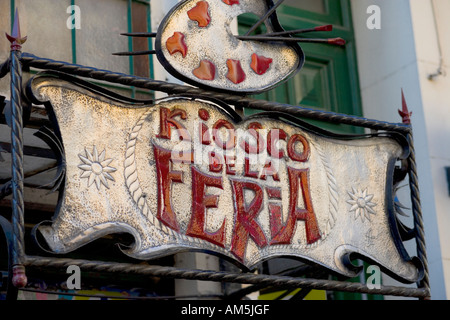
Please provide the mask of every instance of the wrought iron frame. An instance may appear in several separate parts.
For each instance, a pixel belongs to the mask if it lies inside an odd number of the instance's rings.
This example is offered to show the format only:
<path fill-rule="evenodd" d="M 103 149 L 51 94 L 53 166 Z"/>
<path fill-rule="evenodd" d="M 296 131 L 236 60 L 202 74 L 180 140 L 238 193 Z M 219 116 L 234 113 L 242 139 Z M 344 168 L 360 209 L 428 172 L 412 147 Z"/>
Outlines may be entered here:
<path fill-rule="evenodd" d="M 10 58 L 0 65 L 0 79 L 10 73 L 11 95 L 12 181 L 1 187 L 1 196 L 12 194 L 12 220 L 8 221 L 1 217 L 0 225 L 7 240 L 10 262 L 8 297 L 12 299 L 17 298 L 17 291 L 26 284 L 25 268 L 45 267 L 50 268 L 66 268 L 70 265 L 77 265 L 84 271 L 137 274 L 147 276 L 235 283 L 254 285 L 244 291 L 232 293 L 229 297 L 242 297 L 246 292 L 267 286 L 286 288 L 299 288 L 387 295 L 430 299 L 430 290 L 425 241 L 414 147 L 413 146 L 413 131 L 410 123 L 391 123 L 354 116 L 253 99 L 245 96 L 216 92 L 119 73 L 38 57 L 28 53 L 23 53 L 18 49 L 11 51 Z M 406 136 L 410 144 L 411 153 L 406 161 L 410 190 L 414 223 L 414 233 L 417 249 L 417 256 L 423 264 L 425 274 L 416 287 L 387 286 L 383 285 L 378 289 L 371 289 L 366 284 L 311 278 L 301 278 L 290 275 L 274 275 L 203 270 L 190 270 L 171 267 L 73 259 L 35 256 L 28 256 L 25 252 L 24 218 L 23 125 L 22 114 L 23 98 L 22 71 L 31 67 L 40 70 L 52 70 L 93 80 L 98 80 L 156 91 L 160 91 L 172 95 L 199 96 L 221 101 L 239 108 L 246 108 L 279 112 L 293 116 L 349 125 L 376 130 L 385 130 L 397 132 Z"/>

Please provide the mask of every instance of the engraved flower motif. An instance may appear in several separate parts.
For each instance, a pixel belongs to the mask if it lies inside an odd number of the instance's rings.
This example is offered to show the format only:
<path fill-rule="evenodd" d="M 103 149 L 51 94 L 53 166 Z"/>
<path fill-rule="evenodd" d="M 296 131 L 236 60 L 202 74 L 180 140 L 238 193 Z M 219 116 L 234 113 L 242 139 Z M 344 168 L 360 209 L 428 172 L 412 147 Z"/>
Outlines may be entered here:
<path fill-rule="evenodd" d="M 109 190 L 108 180 L 115 181 L 110 173 L 114 173 L 117 169 L 108 166 L 112 161 L 114 159 L 105 159 L 105 150 L 99 155 L 95 145 L 92 153 L 85 149 L 86 156 L 79 154 L 79 158 L 84 162 L 78 166 L 83 172 L 80 177 L 88 179 L 88 188 L 95 182 L 97 188 L 99 191 L 102 183 Z"/>
<path fill-rule="evenodd" d="M 363 191 L 352 188 L 352 192 L 348 192 L 350 199 L 346 201 L 351 205 L 350 211 L 355 213 L 355 220 L 360 216 L 364 223 L 366 217 L 370 222 L 370 214 L 377 214 L 373 209 L 377 204 L 372 202 L 374 195 L 367 193 L 367 188 Z"/>

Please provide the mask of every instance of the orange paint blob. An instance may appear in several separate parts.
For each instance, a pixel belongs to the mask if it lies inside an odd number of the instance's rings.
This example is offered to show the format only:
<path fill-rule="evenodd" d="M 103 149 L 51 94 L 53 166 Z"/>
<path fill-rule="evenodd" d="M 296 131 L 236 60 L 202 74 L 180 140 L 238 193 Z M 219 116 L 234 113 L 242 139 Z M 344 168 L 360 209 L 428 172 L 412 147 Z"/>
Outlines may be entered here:
<path fill-rule="evenodd" d="M 173 55 L 178 52 L 182 54 L 183 58 L 187 55 L 188 48 L 187 47 L 184 40 L 185 38 L 184 34 L 179 32 L 175 32 L 173 36 L 169 38 L 166 42 L 166 46 L 170 54 Z"/>
<path fill-rule="evenodd" d="M 259 75 L 263 75 L 269 69 L 270 65 L 273 61 L 271 58 L 263 57 L 265 56 L 260 56 L 255 53 L 252 56 L 251 68 Z"/>
<path fill-rule="evenodd" d="M 239 0 L 223 0 L 224 3 L 229 5 L 240 4 Z"/>
<path fill-rule="evenodd" d="M 215 65 L 210 61 L 206 60 L 202 60 L 199 67 L 193 71 L 193 74 L 198 78 L 202 80 L 214 80 L 215 76 Z"/>
<path fill-rule="evenodd" d="M 228 71 L 227 78 L 231 81 L 236 84 L 238 84 L 244 81 L 246 77 L 246 75 L 241 66 L 241 64 L 239 60 L 228 59 L 227 62 Z"/>
<path fill-rule="evenodd" d="M 208 10 L 209 6 L 207 2 L 205 1 L 199 1 L 195 7 L 188 11 L 188 15 L 191 20 L 196 21 L 198 22 L 198 26 L 201 27 L 207 27 L 211 21 L 211 17 L 209 15 Z"/>

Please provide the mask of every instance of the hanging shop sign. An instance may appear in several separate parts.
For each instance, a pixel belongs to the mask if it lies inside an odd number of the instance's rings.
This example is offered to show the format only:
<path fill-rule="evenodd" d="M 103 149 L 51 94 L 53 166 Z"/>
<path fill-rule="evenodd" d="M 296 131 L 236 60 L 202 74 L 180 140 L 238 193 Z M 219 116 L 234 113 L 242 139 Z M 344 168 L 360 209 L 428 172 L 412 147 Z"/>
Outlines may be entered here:
<path fill-rule="evenodd" d="M 353 277 L 356 273 L 348 255 L 355 253 L 374 261 L 403 281 L 414 282 L 419 278 L 418 269 L 404 249 L 395 223 L 393 179 L 395 163 L 408 155 L 408 145 L 402 136 L 387 132 L 378 135 L 354 136 L 335 135 L 277 113 L 265 113 L 242 119 L 230 108 L 210 101 L 188 98 L 170 98 L 145 106 L 137 106 L 100 95 L 76 83 L 52 77 L 36 76 L 29 86 L 36 103 L 45 103 L 60 136 L 65 167 L 65 178 L 57 211 L 53 220 L 39 225 L 38 229 L 53 252 L 66 253 L 107 234 L 124 232 L 132 235 L 135 241 L 132 247 L 123 249 L 129 256 L 140 259 L 149 259 L 187 250 L 197 250 L 216 253 L 251 269 L 261 262 L 276 257 L 292 257 L 312 261 L 342 275 Z"/>

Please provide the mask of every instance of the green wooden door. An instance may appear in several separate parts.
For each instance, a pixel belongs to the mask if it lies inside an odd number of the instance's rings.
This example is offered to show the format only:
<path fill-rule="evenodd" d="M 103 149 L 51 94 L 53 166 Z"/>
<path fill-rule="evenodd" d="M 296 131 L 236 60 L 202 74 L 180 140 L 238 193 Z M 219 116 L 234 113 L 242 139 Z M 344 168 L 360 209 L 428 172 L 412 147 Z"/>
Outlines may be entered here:
<path fill-rule="evenodd" d="M 361 116 L 361 107 L 354 42 L 354 37 L 349 0 L 286 0 L 282 6 L 277 10 L 279 20 L 284 29 L 289 30 L 308 28 L 331 24 L 333 25 L 333 32 L 316 32 L 302 35 L 306 37 L 319 38 L 328 38 L 341 37 L 347 41 L 344 47 L 323 44 L 299 43 L 305 53 L 305 64 L 298 74 L 288 81 L 272 90 L 254 97 L 261 99 L 316 109 Z M 353 133 L 362 131 L 348 126 L 308 121 L 326 129 L 343 133 Z M 249 15 L 239 16 L 239 33 L 243 34 L 257 21 L 256 17 Z M 255 32 L 265 33 L 265 27 L 263 26 Z M 253 110 L 247 110 L 246 114 L 252 114 Z"/>

